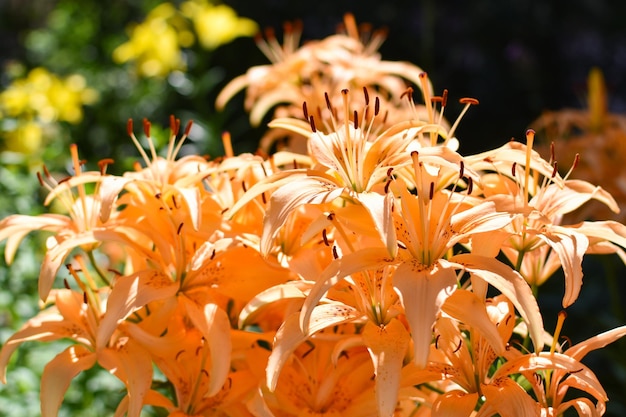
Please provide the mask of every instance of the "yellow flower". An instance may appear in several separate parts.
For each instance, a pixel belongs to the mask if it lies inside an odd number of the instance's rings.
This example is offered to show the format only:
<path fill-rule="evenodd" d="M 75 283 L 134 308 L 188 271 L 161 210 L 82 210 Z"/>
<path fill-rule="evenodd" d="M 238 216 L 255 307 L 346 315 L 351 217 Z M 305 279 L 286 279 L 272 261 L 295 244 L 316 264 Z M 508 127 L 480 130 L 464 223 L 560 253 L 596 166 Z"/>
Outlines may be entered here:
<path fill-rule="evenodd" d="M 211 50 L 230 42 L 236 38 L 251 36 L 258 32 L 258 27 L 256 23 L 250 19 L 239 17 L 233 9 L 226 5 L 214 5 L 205 0 L 193 0 L 182 3 L 180 7 L 183 14 L 192 20 L 199 41 L 203 48 Z"/>
<path fill-rule="evenodd" d="M 137 70 L 140 75 L 147 77 L 163 77 L 175 70 L 181 70 L 185 68 L 180 46 L 179 34 L 171 21 L 175 18 L 176 10 L 171 3 L 163 3 L 152 10 L 143 23 L 138 24 L 130 30 L 130 40 L 117 47 L 113 52 L 113 59 L 119 63 L 135 61 Z"/>

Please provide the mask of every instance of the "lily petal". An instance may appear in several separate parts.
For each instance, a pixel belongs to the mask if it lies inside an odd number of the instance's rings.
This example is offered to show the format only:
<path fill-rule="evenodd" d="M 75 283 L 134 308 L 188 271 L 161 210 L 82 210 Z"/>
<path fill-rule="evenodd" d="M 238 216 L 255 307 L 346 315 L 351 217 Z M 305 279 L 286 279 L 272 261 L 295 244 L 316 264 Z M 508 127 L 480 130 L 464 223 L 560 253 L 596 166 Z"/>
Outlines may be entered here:
<path fill-rule="evenodd" d="M 364 343 L 368 349 L 374 365 L 376 380 L 376 395 L 378 407 L 378 415 L 382 417 L 391 417 L 394 413 L 398 399 L 398 393 L 401 376 L 401 371 L 404 358 L 410 342 L 410 334 L 398 319 L 393 319 L 385 325 L 377 326 L 369 320 L 366 324 L 362 334 Z"/>
<path fill-rule="evenodd" d="M 96 354 L 83 345 L 72 345 L 60 353 L 47 364 L 42 375 L 40 396 L 41 398 L 41 412 L 42 417 L 57 417 L 64 395 L 68 388 L 73 378 L 81 372 L 94 366 L 96 362 Z"/>
<path fill-rule="evenodd" d="M 455 289 L 457 282 L 456 274 L 454 269 L 446 266 L 444 262 L 441 260 L 430 269 L 416 263 L 403 263 L 397 269 L 393 278 L 393 284 L 399 296 L 404 307 L 409 324 L 414 346 L 414 362 L 419 368 L 423 368 L 427 365 L 430 345 L 432 341 L 432 327 L 444 302 Z"/>

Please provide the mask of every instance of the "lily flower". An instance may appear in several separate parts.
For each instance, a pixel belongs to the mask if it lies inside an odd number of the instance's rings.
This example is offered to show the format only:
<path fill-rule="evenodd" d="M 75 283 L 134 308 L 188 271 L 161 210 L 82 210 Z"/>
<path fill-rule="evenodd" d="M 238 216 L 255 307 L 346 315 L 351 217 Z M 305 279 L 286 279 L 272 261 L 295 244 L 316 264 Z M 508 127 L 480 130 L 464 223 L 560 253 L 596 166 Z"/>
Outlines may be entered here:
<path fill-rule="evenodd" d="M 528 144 L 525 146 L 516 142 L 511 142 L 504 146 L 469 158 L 468 163 L 476 169 L 496 172 L 481 177 L 483 191 L 487 200 L 495 202 L 498 210 L 510 213 L 516 217 L 503 231 L 476 238 L 474 244 L 486 253 L 494 253 L 501 250 L 527 281 L 535 287 L 539 286 L 558 269 L 562 266 L 565 278 L 565 292 L 562 303 L 564 307 L 571 305 L 578 297 L 583 278 L 582 261 L 584 254 L 597 252 L 618 253 L 624 260 L 623 249 L 626 245 L 626 228 L 616 222 L 585 222 L 574 225 L 561 224 L 565 215 L 594 199 L 617 211 L 615 200 L 604 189 L 581 180 L 568 179 L 569 174 L 562 178 L 557 171 L 556 162 L 550 163 L 542 159 L 532 148 L 534 132 L 530 129 L 527 133 Z"/>
<path fill-rule="evenodd" d="M 4 344 L 0 353 L 0 379 L 6 384 L 6 367 L 13 352 L 23 343 L 29 341 L 47 341 L 67 339 L 75 342 L 56 356 L 45 366 L 42 376 L 40 393 L 42 417 L 56 417 L 71 380 L 81 372 L 91 368 L 97 363 L 115 375 L 126 385 L 130 401 L 128 405 L 128 416 L 139 417 L 144 396 L 149 389 L 152 379 L 152 364 L 147 353 L 120 327 L 107 340 L 97 340 L 103 311 L 106 301 L 104 295 L 87 288 L 85 292 L 66 289 L 52 290 L 51 295 L 54 305 L 50 306 L 28 321 L 13 335 Z"/>

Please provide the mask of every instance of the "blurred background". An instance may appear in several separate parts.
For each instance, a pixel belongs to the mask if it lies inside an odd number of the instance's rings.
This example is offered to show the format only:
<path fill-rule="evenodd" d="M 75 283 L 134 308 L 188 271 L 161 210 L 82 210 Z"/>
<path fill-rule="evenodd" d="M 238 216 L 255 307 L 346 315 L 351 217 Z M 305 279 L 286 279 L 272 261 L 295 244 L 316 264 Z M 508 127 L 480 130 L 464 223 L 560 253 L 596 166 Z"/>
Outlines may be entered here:
<path fill-rule="evenodd" d="M 626 114 L 626 1 L 579 0 L 527 1 L 474 0 L 469 1 L 399 0 L 391 2 L 367 0 L 319 0 L 315 2 L 229 0 L 221 3 L 237 14 L 207 15 L 201 1 L 111 0 L 0 0 L 0 218 L 12 213 L 36 214 L 43 211 L 42 194 L 34 173 L 44 161 L 51 171 L 66 169 L 69 143 L 77 143 L 82 156 L 93 164 L 102 157 L 113 157 L 117 163 L 110 170 L 125 171 L 138 156 L 126 133 L 126 120 L 134 118 L 137 132 L 144 117 L 153 122 L 153 131 L 165 141 L 171 113 L 182 121 L 193 120 L 195 128 L 184 151 L 215 156 L 222 155 L 221 133 L 230 131 L 236 152 L 253 152 L 265 127 L 251 127 L 243 110 L 243 94 L 237 95 L 220 113 L 213 108 L 216 95 L 226 83 L 252 66 L 269 63 L 253 42 L 253 32 L 273 27 L 280 41 L 284 22 L 299 20 L 303 23 L 303 40 L 319 39 L 334 33 L 345 12 L 352 12 L 358 22 L 389 30 L 387 39 L 379 51 L 384 60 L 410 61 L 428 72 L 437 93 L 447 87 L 452 100 L 469 96 L 481 101 L 470 109 L 457 130 L 462 153 L 474 153 L 498 146 L 513 138 L 523 140 L 525 132 L 543 113 L 568 109 L 584 112 L 587 106 L 587 76 L 593 67 L 601 69 L 606 84 L 608 112 L 618 115 Z M 574 343 L 625 323 L 626 269 L 613 258 L 588 257 L 582 298 L 569 309 L 564 332 Z M 11 269 L 0 263 L 0 342 L 4 341 L 27 318 L 36 312 L 35 288 L 42 243 L 36 235 L 27 239 Z M 28 345 L 13 359 L 7 387 L 0 385 L 0 415 L 38 416 L 37 385 L 42 365 L 58 350 L 54 346 Z M 116 382 L 104 373 L 94 372 L 81 376 L 69 393 L 62 415 L 102 416 L 111 414 L 111 406 L 119 401 Z M 606 416 L 626 416 L 626 344 L 623 340 L 590 355 L 585 361 L 599 376 L 611 398 Z M 563 281 L 556 276 L 540 291 L 547 331 L 552 331 L 560 305 Z M 164 19 L 172 20 L 179 34 L 152 38 L 148 21 L 157 24 Z M 208 20 L 212 35 L 196 23 L 201 15 Z M 452 104 L 445 112 L 453 120 L 461 108 Z M 157 63 L 145 61 L 146 54 L 160 56 Z M 131 40 L 131 34 L 144 29 L 143 38 Z"/>

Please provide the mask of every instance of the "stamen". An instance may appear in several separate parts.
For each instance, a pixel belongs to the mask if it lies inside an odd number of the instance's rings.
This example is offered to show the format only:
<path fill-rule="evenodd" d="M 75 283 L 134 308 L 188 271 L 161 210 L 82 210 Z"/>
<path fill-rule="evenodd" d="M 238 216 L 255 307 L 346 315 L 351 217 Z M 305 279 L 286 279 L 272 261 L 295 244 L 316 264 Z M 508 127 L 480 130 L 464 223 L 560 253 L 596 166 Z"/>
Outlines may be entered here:
<path fill-rule="evenodd" d="M 150 132 L 151 128 L 151 124 L 145 117 L 143 120 L 143 125 L 144 133 L 147 138 L 149 138 L 151 137 Z"/>
<path fill-rule="evenodd" d="M 376 97 L 375 100 L 374 112 L 374 116 L 376 116 L 379 114 L 380 108 L 380 102 L 379 97 Z M 386 120 L 386 116 L 385 114 L 385 118 Z M 384 119 L 383 122 L 385 121 Z"/>
<path fill-rule="evenodd" d="M 332 251 L 334 259 L 338 259 L 337 247 L 335 246 L 333 246 Z"/>
<path fill-rule="evenodd" d="M 172 136 L 174 136 L 178 135 L 180 127 L 180 120 L 175 118 L 174 115 L 170 115 L 170 132 Z"/>
<path fill-rule="evenodd" d="M 324 243 L 326 246 L 330 246 L 329 239 L 328 241 L 326 229 L 323 229 L 322 231 L 322 235 Z"/>
<path fill-rule="evenodd" d="M 369 104 L 369 94 L 367 89 L 368 88 L 364 86 L 363 88 L 364 96 L 365 106 L 368 106 Z"/>
<path fill-rule="evenodd" d="M 471 177 L 468 177 L 467 194 L 470 195 L 472 194 L 473 188 L 473 181 Z"/>
<path fill-rule="evenodd" d="M 357 129 L 358 129 L 358 114 L 356 110 L 355 109 L 353 114 L 354 124 L 354 128 Z"/>
<path fill-rule="evenodd" d="M 232 147 L 232 143 L 231 136 L 229 132 L 223 132 L 222 135 L 222 141 L 225 152 L 225 154 L 227 158 L 232 157 L 234 157 L 234 152 Z"/>
<path fill-rule="evenodd" d="M 303 112 L 304 120 L 309 120 L 309 117 L 307 105 L 306 101 L 304 101 L 302 106 Z"/>
<path fill-rule="evenodd" d="M 553 341 L 550 349 L 550 353 L 553 354 L 556 350 L 557 341 L 558 341 L 563 325 L 564 321 L 567 317 L 567 313 L 563 310 L 561 310 L 558 314 L 556 327 L 554 332 Z"/>
<path fill-rule="evenodd" d="M 460 163 L 460 168 L 458 177 L 461 178 L 463 178 L 464 174 L 464 161 L 461 160 Z"/>
<path fill-rule="evenodd" d="M 434 182 L 431 182 L 430 185 L 429 195 L 429 199 L 432 200 L 434 196 L 434 186 L 435 186 Z"/>
<path fill-rule="evenodd" d="M 309 122 L 311 127 L 312 132 L 315 133 L 317 131 L 315 126 L 314 119 L 313 115 L 312 114 L 309 118 Z"/>
<path fill-rule="evenodd" d="M 177 229 L 177 235 L 180 235 L 181 231 L 183 227 L 184 223 L 181 222 Z"/>

